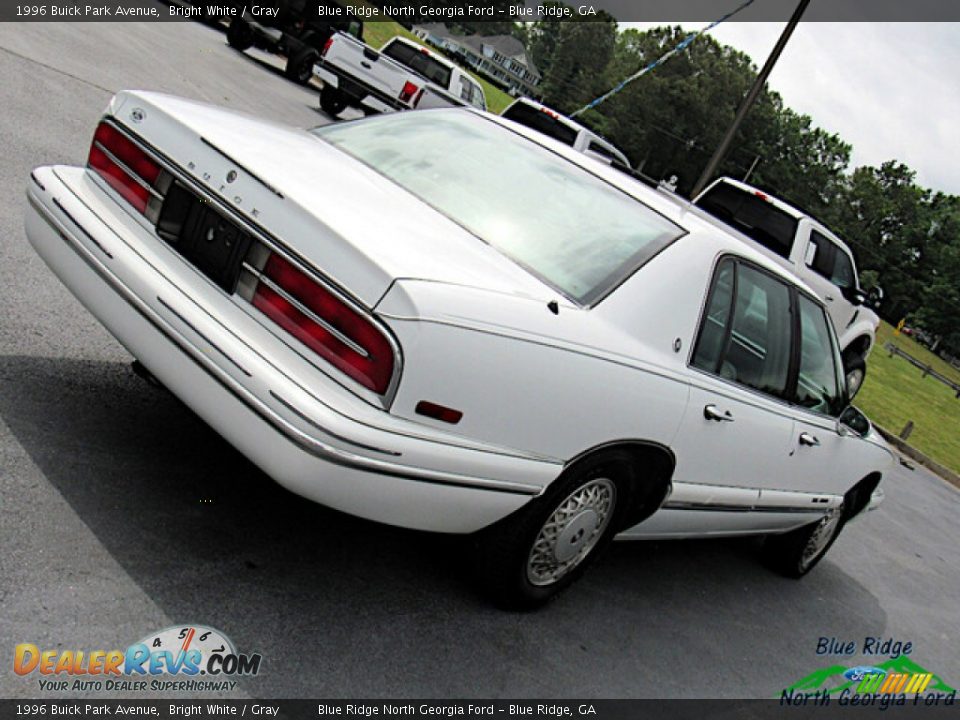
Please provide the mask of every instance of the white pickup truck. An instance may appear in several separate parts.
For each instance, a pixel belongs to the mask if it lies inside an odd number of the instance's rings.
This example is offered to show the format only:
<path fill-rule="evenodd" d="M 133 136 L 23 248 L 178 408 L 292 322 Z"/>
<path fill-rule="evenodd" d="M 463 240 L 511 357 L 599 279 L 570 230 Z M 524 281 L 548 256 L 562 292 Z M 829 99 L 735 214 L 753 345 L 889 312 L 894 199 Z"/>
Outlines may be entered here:
<path fill-rule="evenodd" d="M 330 115 L 337 116 L 348 106 L 358 107 L 366 113 L 382 113 L 409 109 L 467 105 L 486 110 L 486 100 L 481 86 L 463 70 L 445 58 L 418 44 L 398 36 L 388 41 L 379 51 L 345 33 L 336 33 L 328 39 L 313 72 L 324 82 L 320 97 L 320 107 Z"/>
<path fill-rule="evenodd" d="M 848 246 L 820 222 L 808 214 L 769 194 L 742 182 L 727 178 L 719 178 L 692 201 L 693 205 L 726 230 L 731 230 L 792 271 L 820 296 L 827 308 L 837 333 L 851 398 L 859 390 L 866 373 L 866 359 L 875 342 L 879 318 L 865 303 L 877 305 L 882 297 L 882 289 L 873 288 L 868 292 L 861 289 L 854 257 Z"/>
<path fill-rule="evenodd" d="M 611 143 L 572 119 L 536 101 L 526 97 L 520 97 L 503 111 L 501 116 L 542 133 L 600 161 L 628 170 L 631 166 L 625 154 Z"/>

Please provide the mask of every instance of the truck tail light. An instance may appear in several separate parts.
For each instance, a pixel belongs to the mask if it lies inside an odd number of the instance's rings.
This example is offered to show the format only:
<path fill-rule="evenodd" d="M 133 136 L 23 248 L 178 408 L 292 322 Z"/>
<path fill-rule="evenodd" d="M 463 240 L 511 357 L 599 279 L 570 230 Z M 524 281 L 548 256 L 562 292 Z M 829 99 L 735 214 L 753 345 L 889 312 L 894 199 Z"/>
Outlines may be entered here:
<path fill-rule="evenodd" d="M 399 95 L 399 99 L 404 102 L 409 102 L 420 89 L 417 85 L 409 81 L 406 81 Z"/>
<path fill-rule="evenodd" d="M 394 370 L 394 350 L 387 338 L 371 321 L 300 270 L 280 255 L 273 253 L 267 261 L 253 295 L 252 304 L 279 326 L 317 354 L 363 386 L 380 395 L 387 392 Z"/>
<path fill-rule="evenodd" d="M 325 56 L 328 51 L 332 45 L 334 41 L 334 37 L 332 34 L 325 42 L 322 49 L 320 53 L 321 57 Z"/>
<path fill-rule="evenodd" d="M 155 187 L 161 174 L 161 167 L 144 151 L 115 127 L 105 122 L 101 122 L 95 132 L 88 156 L 88 165 L 128 202 L 141 213 L 147 215 L 152 200 L 156 200 L 156 209 L 159 209 L 160 196 Z"/>

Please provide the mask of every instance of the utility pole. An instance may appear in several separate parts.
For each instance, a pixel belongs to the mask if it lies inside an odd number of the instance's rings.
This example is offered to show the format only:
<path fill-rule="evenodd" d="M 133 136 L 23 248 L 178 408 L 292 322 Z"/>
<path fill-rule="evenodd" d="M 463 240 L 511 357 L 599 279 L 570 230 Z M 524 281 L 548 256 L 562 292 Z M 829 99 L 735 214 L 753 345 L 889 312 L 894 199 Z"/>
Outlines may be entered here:
<path fill-rule="evenodd" d="M 706 186 L 716 172 L 721 162 L 727 153 L 735 135 L 763 87 L 800 19 L 809 4 L 810 0 L 801 0 L 798 5 L 758 76 L 739 107 L 732 123 L 691 192 L 691 197 L 698 195 Z"/>

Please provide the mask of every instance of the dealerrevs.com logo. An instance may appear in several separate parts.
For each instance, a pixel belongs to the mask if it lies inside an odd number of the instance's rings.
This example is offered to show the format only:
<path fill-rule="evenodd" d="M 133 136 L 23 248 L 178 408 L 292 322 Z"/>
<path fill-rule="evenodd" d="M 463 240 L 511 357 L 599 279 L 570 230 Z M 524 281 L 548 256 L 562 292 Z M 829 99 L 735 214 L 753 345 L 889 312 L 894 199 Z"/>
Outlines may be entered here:
<path fill-rule="evenodd" d="M 36 676 L 41 692 L 106 691 L 228 691 L 236 688 L 238 681 L 233 678 L 254 676 L 259 673 L 262 657 L 259 653 L 240 654 L 227 636 L 213 628 L 201 625 L 171 626 L 146 637 L 122 650 L 63 650 L 43 649 L 32 643 L 17 644 L 14 651 L 14 672 L 21 676 Z"/>

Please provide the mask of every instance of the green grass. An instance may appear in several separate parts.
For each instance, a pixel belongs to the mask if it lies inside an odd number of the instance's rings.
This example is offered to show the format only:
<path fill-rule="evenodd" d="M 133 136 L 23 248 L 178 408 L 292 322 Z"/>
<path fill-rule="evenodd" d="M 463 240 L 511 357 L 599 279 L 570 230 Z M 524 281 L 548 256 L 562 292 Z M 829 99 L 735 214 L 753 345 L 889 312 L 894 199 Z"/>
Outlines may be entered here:
<path fill-rule="evenodd" d="M 891 341 L 902 349 L 947 377 L 960 383 L 960 372 L 905 335 L 895 335 L 893 327 L 883 322 L 878 331 L 877 343 L 868 360 L 868 372 L 864 385 L 855 402 L 871 419 L 897 435 L 908 421 L 913 421 L 914 429 L 907 442 L 925 454 L 956 472 L 960 472 L 960 400 L 950 388 L 932 377 L 922 377 L 922 371 L 898 356 L 891 357 L 884 345 Z"/>
<path fill-rule="evenodd" d="M 363 32 L 364 41 L 375 49 L 379 49 L 392 37 L 399 35 L 418 43 L 423 44 L 421 40 L 396 22 L 390 21 L 369 21 L 364 23 Z M 499 114 L 512 102 L 513 98 L 483 78 L 471 72 L 469 74 L 482 86 L 486 98 L 489 111 Z"/>

